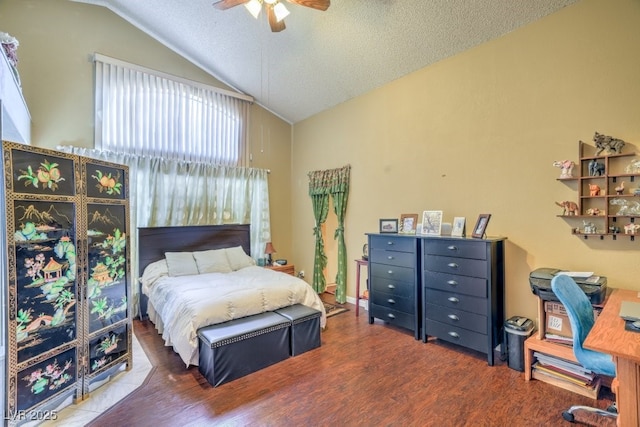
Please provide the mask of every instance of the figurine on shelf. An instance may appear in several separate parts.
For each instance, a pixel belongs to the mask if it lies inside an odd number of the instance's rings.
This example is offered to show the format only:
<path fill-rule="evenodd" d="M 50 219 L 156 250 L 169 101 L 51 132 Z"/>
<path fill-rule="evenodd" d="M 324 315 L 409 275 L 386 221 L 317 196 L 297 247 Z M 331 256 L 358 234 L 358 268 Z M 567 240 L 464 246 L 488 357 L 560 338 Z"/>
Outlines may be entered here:
<path fill-rule="evenodd" d="M 563 213 L 561 214 L 566 216 L 569 215 L 579 215 L 579 210 L 578 206 L 575 202 L 569 201 L 564 201 L 562 202 L 555 202 L 556 204 L 557 205 L 563 208 Z"/>
<path fill-rule="evenodd" d="M 624 191 L 624 186 L 625 182 L 623 180 L 619 186 L 615 187 L 616 194 L 618 195 L 622 195 Z"/>
<path fill-rule="evenodd" d="M 640 187 L 633 189 L 632 193 L 633 193 L 634 196 L 640 196 Z"/>
<path fill-rule="evenodd" d="M 609 228 L 609 232 L 613 234 L 617 234 L 620 233 L 620 228 L 616 226 L 610 226 Z"/>
<path fill-rule="evenodd" d="M 583 221 L 584 229 L 583 233 L 586 234 L 593 234 L 597 233 L 597 229 L 594 223 L 592 222 Z"/>
<path fill-rule="evenodd" d="M 633 174 L 640 173 L 640 160 L 635 159 L 630 162 L 630 163 L 625 169 L 625 173 L 629 174 Z"/>
<path fill-rule="evenodd" d="M 572 178 L 573 176 L 573 169 L 576 163 L 570 160 L 564 160 L 562 161 L 554 161 L 552 166 L 556 167 L 561 168 L 561 173 L 559 178 L 561 179 Z"/>
<path fill-rule="evenodd" d="M 598 156 L 606 149 L 609 154 L 621 154 L 623 148 L 625 144 L 623 140 L 606 135 L 601 134 L 596 131 L 594 135 L 593 140 L 597 149 L 595 155 Z"/>
<path fill-rule="evenodd" d="M 598 216 L 604 213 L 599 209 L 597 208 L 590 208 L 586 210 L 586 214 L 589 215 L 594 216 Z"/>
<path fill-rule="evenodd" d="M 604 175 L 605 171 L 605 167 L 604 163 L 598 162 L 594 159 L 592 159 L 588 164 L 589 176 L 600 176 Z"/>
<path fill-rule="evenodd" d="M 598 196 L 600 193 L 601 188 L 598 185 L 594 184 L 589 184 L 590 196 Z"/>
<path fill-rule="evenodd" d="M 629 223 L 624 226 L 624 234 L 628 234 L 633 235 L 637 234 L 637 233 L 640 228 L 640 224 Z"/>

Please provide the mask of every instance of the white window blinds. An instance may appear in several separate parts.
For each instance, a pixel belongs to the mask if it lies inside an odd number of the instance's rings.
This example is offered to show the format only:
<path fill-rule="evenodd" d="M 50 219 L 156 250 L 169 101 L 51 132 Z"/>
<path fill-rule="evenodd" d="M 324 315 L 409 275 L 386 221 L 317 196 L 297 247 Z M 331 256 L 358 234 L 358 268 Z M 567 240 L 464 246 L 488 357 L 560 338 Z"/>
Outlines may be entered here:
<path fill-rule="evenodd" d="M 96 83 L 95 100 L 95 147 L 99 149 L 132 154 L 234 166 L 248 166 L 248 154 L 247 134 L 250 106 L 252 98 L 148 69 L 101 55 L 95 54 Z"/>

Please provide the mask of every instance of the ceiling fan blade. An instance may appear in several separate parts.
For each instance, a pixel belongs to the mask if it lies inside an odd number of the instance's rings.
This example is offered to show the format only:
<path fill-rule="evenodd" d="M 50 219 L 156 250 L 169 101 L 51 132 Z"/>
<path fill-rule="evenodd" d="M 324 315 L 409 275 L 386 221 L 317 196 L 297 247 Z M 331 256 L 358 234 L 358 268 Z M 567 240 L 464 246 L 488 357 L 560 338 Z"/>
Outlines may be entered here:
<path fill-rule="evenodd" d="M 267 10 L 269 24 L 272 32 L 278 32 L 283 31 L 286 27 L 283 19 L 279 22 L 278 22 L 272 5 L 268 5 Z"/>
<path fill-rule="evenodd" d="M 225 10 L 236 6 L 242 4 L 246 3 L 250 0 L 218 0 L 220 1 L 216 1 L 211 5 L 217 9 L 221 10 Z"/>
<path fill-rule="evenodd" d="M 330 5 L 330 0 L 288 0 L 289 2 L 303 6 L 309 7 L 315 9 L 324 11 L 327 10 Z"/>

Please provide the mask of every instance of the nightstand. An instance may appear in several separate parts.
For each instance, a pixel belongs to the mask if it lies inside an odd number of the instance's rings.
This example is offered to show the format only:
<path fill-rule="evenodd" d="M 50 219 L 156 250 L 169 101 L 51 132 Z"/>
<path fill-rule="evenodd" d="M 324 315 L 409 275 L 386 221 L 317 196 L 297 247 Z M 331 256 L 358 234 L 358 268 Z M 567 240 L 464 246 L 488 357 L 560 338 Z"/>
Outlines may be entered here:
<path fill-rule="evenodd" d="M 266 268 L 281 272 L 294 276 L 295 276 L 295 269 L 294 265 L 286 264 L 288 265 L 280 265 L 274 264 L 276 265 L 266 266 L 264 267 Z"/>

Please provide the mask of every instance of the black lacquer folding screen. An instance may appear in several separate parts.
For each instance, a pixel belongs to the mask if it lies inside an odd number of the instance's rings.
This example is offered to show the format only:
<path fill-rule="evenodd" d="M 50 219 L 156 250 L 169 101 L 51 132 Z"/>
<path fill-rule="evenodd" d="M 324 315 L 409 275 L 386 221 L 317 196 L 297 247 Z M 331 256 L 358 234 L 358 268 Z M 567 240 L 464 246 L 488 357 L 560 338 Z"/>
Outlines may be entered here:
<path fill-rule="evenodd" d="M 25 414 L 36 413 L 38 408 L 48 408 L 72 395 L 78 401 L 87 396 L 92 382 L 124 364 L 131 369 L 131 337 L 128 238 L 129 211 L 127 198 L 128 170 L 123 166 L 59 152 L 3 142 L 3 170 L 5 195 L 7 259 L 2 260 L 7 281 L 7 320 L 7 371 L 5 412 L 9 425 L 18 425 L 25 421 Z"/>

